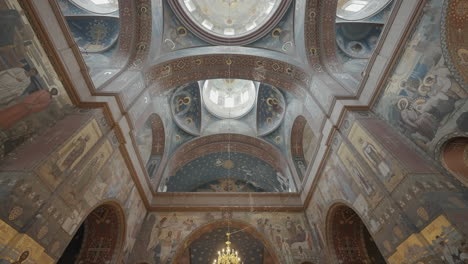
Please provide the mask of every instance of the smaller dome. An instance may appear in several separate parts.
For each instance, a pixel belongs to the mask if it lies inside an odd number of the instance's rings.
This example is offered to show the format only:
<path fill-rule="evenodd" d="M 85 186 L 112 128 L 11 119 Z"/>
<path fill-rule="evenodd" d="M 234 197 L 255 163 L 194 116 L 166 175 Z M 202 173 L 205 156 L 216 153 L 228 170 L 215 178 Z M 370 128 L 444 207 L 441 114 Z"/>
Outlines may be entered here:
<path fill-rule="evenodd" d="M 116 12 L 119 8 L 118 0 L 71 0 L 73 3 L 82 8 L 94 13 L 103 14 L 107 14 L 111 13 Z"/>
<path fill-rule="evenodd" d="M 365 19 L 370 17 L 376 14 L 386 7 L 393 0 L 338 0 L 337 17 L 342 19 L 355 21 Z"/>
<path fill-rule="evenodd" d="M 205 81 L 203 88 L 203 101 L 208 111 L 214 115 L 221 118 L 238 118 L 243 116 L 249 112 L 254 107 L 256 99 L 256 88 L 253 81 L 237 79 L 214 79 Z"/>

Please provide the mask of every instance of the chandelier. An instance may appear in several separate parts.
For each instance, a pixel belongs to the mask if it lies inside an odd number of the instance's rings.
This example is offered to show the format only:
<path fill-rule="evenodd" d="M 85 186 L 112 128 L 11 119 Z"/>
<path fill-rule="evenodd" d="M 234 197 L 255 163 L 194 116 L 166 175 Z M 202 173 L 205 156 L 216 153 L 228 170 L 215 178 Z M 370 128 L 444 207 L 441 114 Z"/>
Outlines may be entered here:
<path fill-rule="evenodd" d="M 214 260 L 213 264 L 242 264 L 240 257 L 238 255 L 238 251 L 234 251 L 230 246 L 231 245 L 230 238 L 231 233 L 227 233 L 226 249 L 223 248 L 221 251 L 218 251 L 218 258 Z"/>

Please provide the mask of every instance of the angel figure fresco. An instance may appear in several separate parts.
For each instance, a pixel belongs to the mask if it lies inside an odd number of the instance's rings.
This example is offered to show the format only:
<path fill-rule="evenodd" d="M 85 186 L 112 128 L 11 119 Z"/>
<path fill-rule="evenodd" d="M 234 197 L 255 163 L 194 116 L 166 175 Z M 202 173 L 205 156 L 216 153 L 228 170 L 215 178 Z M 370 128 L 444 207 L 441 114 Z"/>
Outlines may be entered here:
<path fill-rule="evenodd" d="M 432 140 L 434 138 L 436 129 L 437 129 L 437 124 L 434 116 L 426 112 L 419 112 L 414 109 L 407 98 L 401 98 L 397 104 L 400 111 L 401 118 L 403 122 L 415 131 L 428 140 Z"/>

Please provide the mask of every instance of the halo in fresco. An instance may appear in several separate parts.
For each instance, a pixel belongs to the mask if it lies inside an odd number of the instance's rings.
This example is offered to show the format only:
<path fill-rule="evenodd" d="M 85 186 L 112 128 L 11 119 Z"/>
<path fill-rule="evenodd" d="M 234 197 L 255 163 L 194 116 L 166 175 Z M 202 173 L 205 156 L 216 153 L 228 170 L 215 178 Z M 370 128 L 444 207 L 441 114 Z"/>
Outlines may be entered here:
<path fill-rule="evenodd" d="M 118 0 L 71 0 L 74 4 L 82 8 L 94 13 L 103 14 L 107 14 L 115 12 L 119 9 Z"/>
<path fill-rule="evenodd" d="M 370 17 L 376 14 L 382 10 L 393 1 L 391 0 L 339 0 L 337 8 L 337 16 L 342 19 L 354 21 L 365 19 Z"/>
<path fill-rule="evenodd" d="M 213 44 L 239 45 L 241 43 L 251 42 L 261 37 L 272 29 L 280 20 L 287 10 L 291 0 L 257 0 L 253 1 L 247 0 L 171 0 L 169 3 L 174 11 L 188 28 L 192 29 L 193 33 Z"/>

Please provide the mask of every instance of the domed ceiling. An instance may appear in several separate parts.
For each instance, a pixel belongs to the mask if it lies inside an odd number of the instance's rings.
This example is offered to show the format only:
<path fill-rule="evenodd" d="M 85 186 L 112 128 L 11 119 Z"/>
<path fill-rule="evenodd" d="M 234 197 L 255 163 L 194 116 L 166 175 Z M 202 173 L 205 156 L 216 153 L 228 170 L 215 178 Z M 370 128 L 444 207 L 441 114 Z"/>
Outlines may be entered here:
<path fill-rule="evenodd" d="M 246 114 L 254 107 L 256 99 L 256 88 L 253 81 L 236 79 L 216 79 L 212 80 L 208 80 L 204 83 L 203 90 L 203 97 L 204 103 L 208 111 L 214 115 L 221 118 L 239 118 Z"/>
<path fill-rule="evenodd" d="M 260 38 L 272 29 L 279 21 L 287 10 L 291 0 L 260 0 L 256 1 L 244 0 L 171 0 L 169 2 L 174 11 L 184 24 L 188 28 L 199 37 L 212 44 L 221 45 L 243 45 L 254 41 Z"/>

